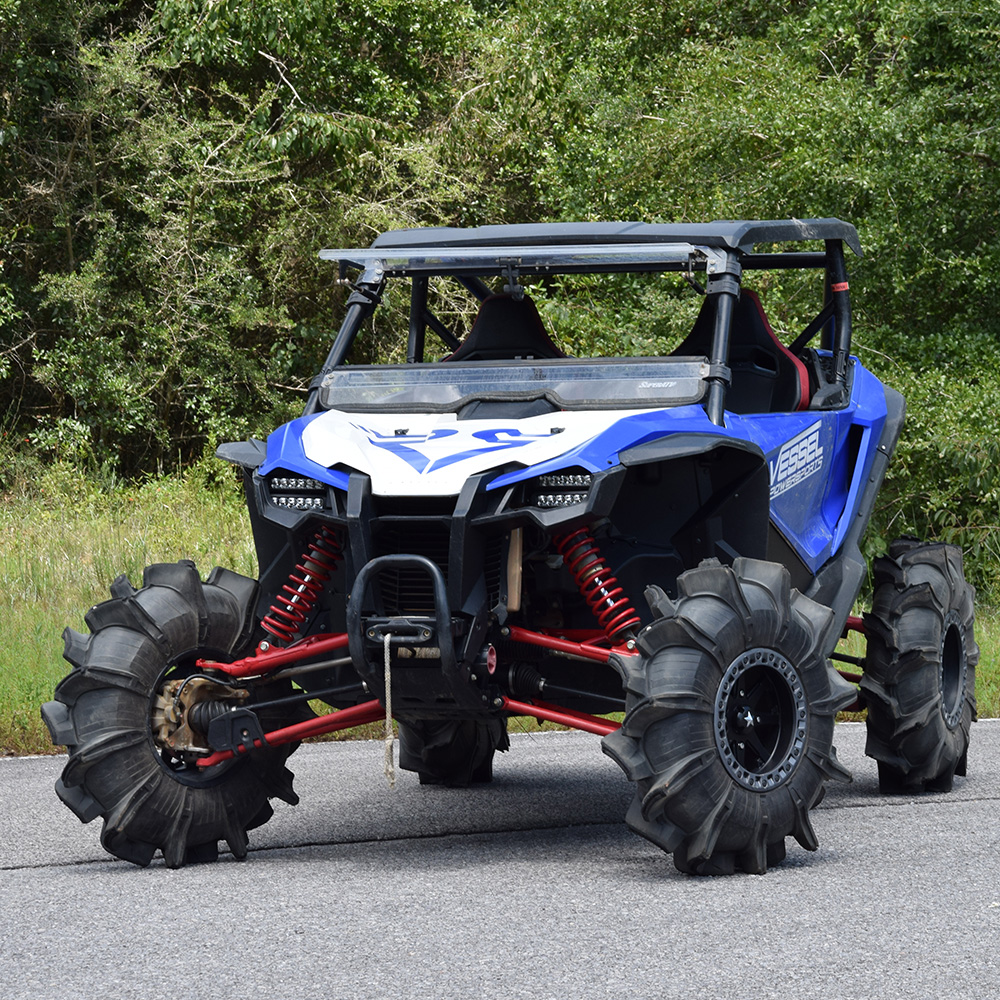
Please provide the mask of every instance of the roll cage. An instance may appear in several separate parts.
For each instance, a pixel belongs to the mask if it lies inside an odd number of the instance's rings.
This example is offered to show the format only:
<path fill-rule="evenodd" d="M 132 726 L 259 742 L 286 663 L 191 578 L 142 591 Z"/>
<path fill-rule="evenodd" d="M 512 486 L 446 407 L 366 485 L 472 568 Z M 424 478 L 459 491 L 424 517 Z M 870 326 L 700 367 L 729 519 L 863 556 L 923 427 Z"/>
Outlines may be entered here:
<path fill-rule="evenodd" d="M 423 364 L 426 330 L 432 330 L 455 352 L 460 341 L 428 308 L 428 284 L 430 277 L 449 276 L 482 302 L 494 294 L 484 278 L 504 278 L 504 291 L 516 300 L 524 298 L 521 277 L 578 274 L 679 272 L 706 297 L 700 335 L 687 338 L 685 346 L 695 345 L 708 362 L 703 375 L 706 388 L 702 400 L 708 419 L 721 426 L 731 383 L 731 336 L 744 270 L 822 269 L 826 272 L 824 305 L 810 323 L 781 352 L 797 356 L 818 333 L 832 361 L 830 383 L 824 394 L 823 409 L 846 405 L 851 338 L 851 311 L 844 244 L 860 257 L 861 251 L 855 227 L 836 219 L 715 222 L 706 225 L 618 223 L 546 224 L 401 230 L 380 235 L 368 249 L 322 249 L 320 258 L 338 262 L 338 280 L 351 288 L 346 314 L 323 366 L 311 384 L 304 414 L 322 409 L 320 390 L 330 373 L 344 364 L 360 328 L 381 300 L 388 278 L 411 279 L 407 364 Z M 756 244 L 781 244 L 822 241 L 824 250 L 755 252 Z"/>

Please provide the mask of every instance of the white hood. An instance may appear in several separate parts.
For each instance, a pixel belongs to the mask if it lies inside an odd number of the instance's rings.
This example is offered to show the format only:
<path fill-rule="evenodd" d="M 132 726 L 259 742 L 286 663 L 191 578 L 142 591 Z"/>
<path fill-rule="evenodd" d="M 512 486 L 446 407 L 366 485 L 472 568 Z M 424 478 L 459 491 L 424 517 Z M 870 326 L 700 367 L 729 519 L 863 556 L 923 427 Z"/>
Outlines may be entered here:
<path fill-rule="evenodd" d="M 455 413 L 429 414 L 345 413 L 331 409 L 307 424 L 301 439 L 305 456 L 325 467 L 341 464 L 369 475 L 375 495 L 456 496 L 470 476 L 513 461 L 526 466 L 537 465 L 577 448 L 621 419 L 641 411 L 563 411 L 516 420 L 486 419 L 457 420 Z"/>

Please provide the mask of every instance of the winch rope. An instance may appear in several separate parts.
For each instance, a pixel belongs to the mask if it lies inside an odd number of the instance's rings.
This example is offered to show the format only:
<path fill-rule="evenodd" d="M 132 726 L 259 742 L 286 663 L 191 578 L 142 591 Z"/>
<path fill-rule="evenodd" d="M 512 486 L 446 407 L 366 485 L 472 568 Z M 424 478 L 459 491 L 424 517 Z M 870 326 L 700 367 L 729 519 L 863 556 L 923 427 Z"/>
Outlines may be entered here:
<path fill-rule="evenodd" d="M 391 791 L 395 788 L 394 745 L 394 737 L 392 721 L 391 691 L 390 644 L 391 634 L 387 632 L 384 636 L 384 678 L 385 700 L 385 731 L 384 742 L 385 748 L 384 773 Z"/>

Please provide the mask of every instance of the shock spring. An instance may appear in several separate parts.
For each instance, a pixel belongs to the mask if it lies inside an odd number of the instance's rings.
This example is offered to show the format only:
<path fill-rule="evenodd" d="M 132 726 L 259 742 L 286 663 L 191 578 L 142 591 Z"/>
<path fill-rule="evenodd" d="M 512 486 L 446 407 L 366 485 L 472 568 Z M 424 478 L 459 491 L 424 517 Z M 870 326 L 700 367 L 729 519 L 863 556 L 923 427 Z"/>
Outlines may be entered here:
<path fill-rule="evenodd" d="M 606 635 L 613 641 L 624 634 L 630 634 L 634 626 L 640 624 L 640 619 L 609 567 L 605 562 L 594 538 L 585 528 L 556 537 L 554 541 L 557 551 L 561 554 L 581 593 Z"/>
<path fill-rule="evenodd" d="M 275 598 L 275 604 L 270 605 L 270 613 L 261 620 L 261 626 L 282 643 L 293 641 L 309 614 L 343 554 L 341 545 L 333 531 L 325 525 L 316 532 L 308 548 Z"/>

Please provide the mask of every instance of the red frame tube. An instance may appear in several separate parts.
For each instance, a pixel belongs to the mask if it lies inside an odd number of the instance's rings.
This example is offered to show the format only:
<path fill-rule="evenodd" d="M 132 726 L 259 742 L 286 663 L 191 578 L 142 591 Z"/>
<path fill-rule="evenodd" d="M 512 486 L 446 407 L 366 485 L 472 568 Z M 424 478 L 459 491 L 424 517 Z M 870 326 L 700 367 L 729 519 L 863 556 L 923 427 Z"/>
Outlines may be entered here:
<path fill-rule="evenodd" d="M 374 700 L 267 733 L 263 741 L 254 739 L 254 747 L 275 746 L 361 725 L 384 719 L 385 710 L 379 701 Z M 512 713 L 539 718 L 598 735 L 604 736 L 620 728 L 620 723 L 542 702 L 528 703 L 504 697 L 501 708 Z M 234 750 L 219 751 L 197 760 L 197 765 L 203 768 L 212 767 L 247 751 L 241 746 Z"/>
<path fill-rule="evenodd" d="M 344 633 L 310 636 L 287 648 L 273 647 L 263 651 L 259 650 L 252 655 L 226 664 L 204 658 L 197 660 L 196 665 L 199 670 L 215 670 L 234 677 L 248 677 L 263 674 L 311 656 L 318 656 L 346 647 L 349 642 L 348 634 Z"/>
<path fill-rule="evenodd" d="M 258 748 L 264 745 L 274 746 L 349 728 L 384 719 L 385 711 L 379 701 L 373 700 L 361 704 L 267 733 L 263 743 L 259 740 L 254 740 L 254 747 Z M 210 767 L 247 751 L 241 745 L 236 751 L 230 750 L 218 751 L 197 761 L 198 767 Z"/>
<path fill-rule="evenodd" d="M 507 637 L 515 641 L 556 651 L 568 653 L 599 662 L 607 663 L 612 653 L 623 655 L 633 655 L 633 651 L 623 644 L 608 649 L 582 642 L 576 642 L 525 629 L 517 626 L 510 626 L 507 630 Z"/>
<path fill-rule="evenodd" d="M 227 664 L 203 658 L 196 661 L 197 669 L 218 671 L 232 677 L 243 678 L 261 675 L 310 657 L 326 655 L 349 645 L 348 634 L 342 633 L 307 637 L 290 647 L 260 649 L 252 655 Z M 255 749 L 266 745 L 279 745 L 358 726 L 384 718 L 384 709 L 379 701 L 373 700 L 340 711 L 266 733 L 263 740 L 254 740 Z M 619 729 L 619 724 L 594 716 L 541 702 L 525 703 L 504 697 L 503 710 L 551 721 L 602 736 Z M 587 642 L 578 642 L 517 627 L 511 626 L 506 633 L 511 640 L 604 663 L 609 662 L 611 654 L 634 655 L 624 643 L 611 648 L 600 647 Z M 214 766 L 247 751 L 241 746 L 234 750 L 218 751 L 197 760 L 197 766 L 205 768 Z"/>
<path fill-rule="evenodd" d="M 845 623 L 843 635 L 845 635 L 850 631 L 858 632 L 862 634 L 866 634 L 866 631 L 863 618 L 856 616 L 848 616 Z"/>
<path fill-rule="evenodd" d="M 247 677 L 260 675 L 311 656 L 320 656 L 347 647 L 349 640 L 345 633 L 307 637 L 291 647 L 267 649 L 227 664 L 205 659 L 197 660 L 198 668 L 218 671 L 233 677 Z M 265 734 L 264 741 L 254 740 L 254 747 L 284 744 L 377 721 L 384 718 L 384 708 L 377 699 Z M 539 701 L 531 703 L 504 697 L 501 707 L 507 712 L 545 720 L 602 736 L 620 729 L 620 723 Z M 607 649 L 588 642 L 578 642 L 510 625 L 506 632 L 511 640 L 604 663 L 608 662 L 612 654 L 636 655 L 625 643 Z M 218 751 L 196 761 L 199 767 L 208 768 L 246 752 L 241 745 L 237 750 Z M 863 619 L 849 616 L 844 631 L 864 632 Z M 857 682 L 861 675 L 839 671 L 846 679 Z M 851 705 L 846 711 L 857 710 L 858 705 Z"/>
<path fill-rule="evenodd" d="M 855 701 L 839 710 L 842 712 L 856 713 L 861 711 L 866 707 L 859 696 Z"/>
<path fill-rule="evenodd" d="M 602 736 L 618 730 L 622 724 L 598 717 L 551 705 L 544 702 L 527 703 L 503 697 L 503 709 L 514 714 L 543 719 Z"/>

